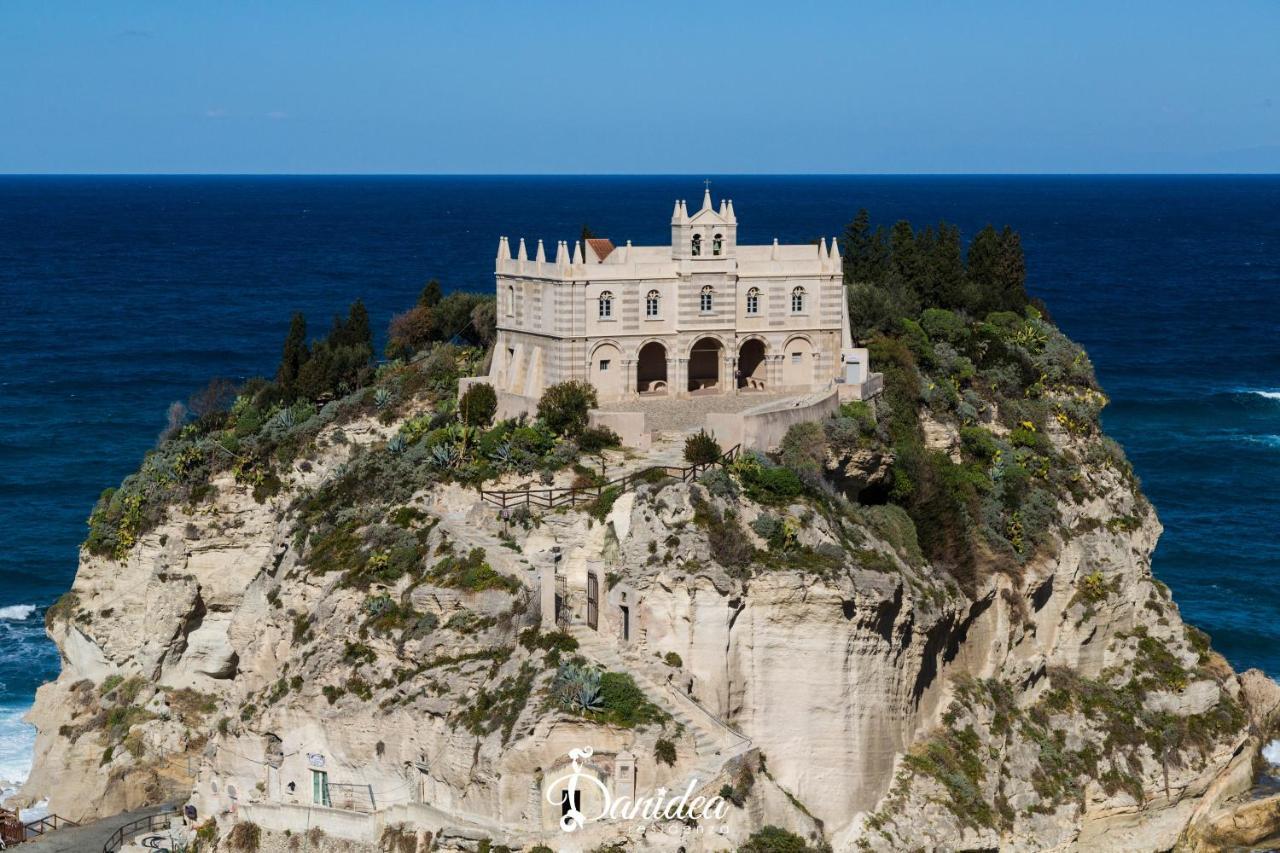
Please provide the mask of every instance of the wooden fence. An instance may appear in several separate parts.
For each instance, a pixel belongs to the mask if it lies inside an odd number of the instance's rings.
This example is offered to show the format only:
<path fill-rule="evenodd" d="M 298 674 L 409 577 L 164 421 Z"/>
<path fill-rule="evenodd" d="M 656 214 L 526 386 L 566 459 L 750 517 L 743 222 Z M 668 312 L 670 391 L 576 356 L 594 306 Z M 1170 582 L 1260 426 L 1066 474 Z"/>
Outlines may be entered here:
<path fill-rule="evenodd" d="M 513 490 L 492 490 L 480 489 L 480 499 L 503 510 L 521 506 L 553 509 L 566 506 L 572 507 L 598 500 L 608 489 L 617 488 L 623 493 L 638 483 L 650 482 L 659 477 L 671 477 L 687 483 L 699 476 L 708 469 L 733 462 L 740 451 L 740 445 L 735 445 L 711 462 L 694 464 L 682 467 L 672 466 L 651 466 L 596 486 L 584 487 L 561 487 L 529 488 Z"/>

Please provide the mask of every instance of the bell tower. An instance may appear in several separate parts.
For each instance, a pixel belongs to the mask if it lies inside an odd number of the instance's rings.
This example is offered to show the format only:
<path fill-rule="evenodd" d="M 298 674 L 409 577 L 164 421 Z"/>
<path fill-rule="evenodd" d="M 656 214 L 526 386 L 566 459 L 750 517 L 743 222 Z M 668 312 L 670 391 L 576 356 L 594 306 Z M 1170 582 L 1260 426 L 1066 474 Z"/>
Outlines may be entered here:
<path fill-rule="evenodd" d="M 737 222 L 732 201 L 722 199 L 718 211 L 712 204 L 709 184 L 707 180 L 701 209 L 691 216 L 683 200 L 676 201 L 672 219 L 672 258 L 678 260 L 721 260 L 736 257 L 737 233 Z"/>

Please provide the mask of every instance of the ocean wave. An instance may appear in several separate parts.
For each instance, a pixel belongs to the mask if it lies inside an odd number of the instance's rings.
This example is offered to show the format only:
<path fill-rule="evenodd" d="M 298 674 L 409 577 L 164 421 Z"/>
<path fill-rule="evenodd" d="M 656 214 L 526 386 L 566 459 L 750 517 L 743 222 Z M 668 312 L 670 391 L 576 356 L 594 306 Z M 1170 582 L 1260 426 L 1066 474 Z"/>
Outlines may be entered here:
<path fill-rule="evenodd" d="M 0 619 L 11 621 L 24 621 L 34 614 L 37 609 L 37 605 L 25 604 L 15 605 L 0 607 Z"/>
<path fill-rule="evenodd" d="M 36 731 L 35 727 L 21 720 L 27 709 L 8 706 L 0 708 L 0 781 L 19 784 L 25 781 L 30 771 Z"/>
<path fill-rule="evenodd" d="M 1280 390 L 1241 389 L 1239 393 L 1251 394 L 1262 397 L 1269 400 L 1280 401 Z"/>

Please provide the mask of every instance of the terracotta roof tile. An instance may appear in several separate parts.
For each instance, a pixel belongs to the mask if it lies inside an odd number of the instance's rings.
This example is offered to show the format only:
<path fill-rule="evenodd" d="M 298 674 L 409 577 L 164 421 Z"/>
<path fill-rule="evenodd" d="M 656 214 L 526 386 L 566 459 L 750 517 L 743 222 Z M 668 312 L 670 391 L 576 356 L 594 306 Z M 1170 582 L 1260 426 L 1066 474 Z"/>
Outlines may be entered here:
<path fill-rule="evenodd" d="M 600 261 L 603 262 L 615 248 L 610 239 L 603 238 L 590 238 L 586 241 Z"/>

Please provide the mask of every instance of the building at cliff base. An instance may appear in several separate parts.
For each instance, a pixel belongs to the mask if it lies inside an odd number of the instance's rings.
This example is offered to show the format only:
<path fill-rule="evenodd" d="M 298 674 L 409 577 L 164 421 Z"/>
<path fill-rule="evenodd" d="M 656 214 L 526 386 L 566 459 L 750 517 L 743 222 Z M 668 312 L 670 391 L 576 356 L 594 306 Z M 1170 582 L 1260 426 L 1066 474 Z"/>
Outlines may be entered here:
<path fill-rule="evenodd" d="M 671 245 L 650 246 L 614 245 L 610 240 L 558 241 L 552 259 L 539 239 L 531 257 L 523 237 L 514 251 L 506 236 L 500 239 L 495 268 L 497 287 L 497 342 L 488 380 L 501 394 L 536 402 L 548 386 L 571 380 L 588 381 L 603 402 L 645 397 L 774 392 L 803 394 L 830 388 L 837 382 L 861 382 L 866 376 L 865 351 L 852 348 L 840 257 L 835 240 L 795 245 L 739 245 L 737 217 L 731 200 L 714 207 L 708 188 L 699 211 L 690 215 L 684 201 L 677 201 L 671 219 Z"/>

